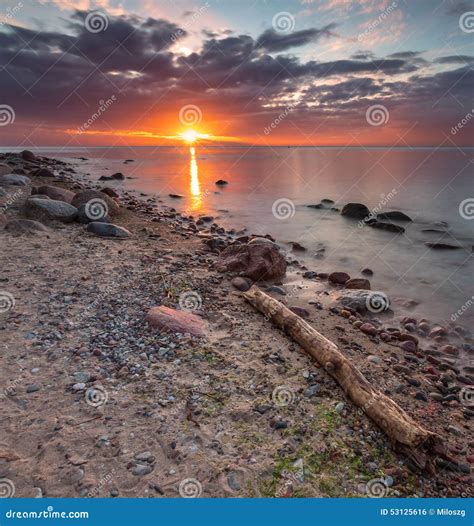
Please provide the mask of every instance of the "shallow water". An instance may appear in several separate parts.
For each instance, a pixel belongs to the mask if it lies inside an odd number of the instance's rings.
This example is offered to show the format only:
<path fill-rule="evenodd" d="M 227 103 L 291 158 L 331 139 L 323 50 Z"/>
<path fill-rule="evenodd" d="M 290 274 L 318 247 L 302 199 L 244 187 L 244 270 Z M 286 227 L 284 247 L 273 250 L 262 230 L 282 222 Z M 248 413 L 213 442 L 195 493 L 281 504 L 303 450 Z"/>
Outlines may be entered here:
<path fill-rule="evenodd" d="M 321 271 L 344 270 L 356 278 L 363 267 L 373 269 L 372 288 L 385 291 L 392 299 L 401 298 L 416 300 L 411 312 L 439 321 L 453 321 L 467 327 L 474 321 L 473 252 L 474 236 L 472 203 L 462 217 L 459 209 L 461 201 L 474 197 L 473 172 L 474 148 L 454 149 L 313 148 L 211 147 L 198 146 L 194 149 L 161 147 L 121 148 L 45 148 L 33 150 L 44 155 L 66 159 L 83 156 L 89 159 L 80 163 L 81 170 L 98 176 L 119 171 L 134 179 L 106 184 L 122 186 L 128 190 L 160 195 L 164 202 L 191 215 L 212 214 L 222 226 L 239 228 L 248 227 L 250 233 L 270 233 L 280 242 L 297 241 L 307 248 L 307 252 L 294 254 L 311 269 Z M 397 223 L 407 228 L 405 234 L 397 234 L 360 226 L 357 220 L 346 219 L 330 209 L 318 210 L 305 207 L 326 198 L 333 199 L 338 208 L 349 202 L 360 202 L 377 211 L 401 210 L 414 219 L 413 223 Z M 424 245 L 426 241 L 436 242 L 443 235 L 421 231 L 440 221 L 447 221 L 448 243 L 463 245 L 461 250 L 433 250 Z M 222 188 L 214 185 L 219 178 L 230 183 Z M 182 194 L 184 199 L 170 199 L 169 193 Z M 134 159 L 133 163 L 123 164 L 124 159 Z M 459 308 L 464 312 L 456 317 Z M 321 249 L 318 257 L 313 256 Z"/>

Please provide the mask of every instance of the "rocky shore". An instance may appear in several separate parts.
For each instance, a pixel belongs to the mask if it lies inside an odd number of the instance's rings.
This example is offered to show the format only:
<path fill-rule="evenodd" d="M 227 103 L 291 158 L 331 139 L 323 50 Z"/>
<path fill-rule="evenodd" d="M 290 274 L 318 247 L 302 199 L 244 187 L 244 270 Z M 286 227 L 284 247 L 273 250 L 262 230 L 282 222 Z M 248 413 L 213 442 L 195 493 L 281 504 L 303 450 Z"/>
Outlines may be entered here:
<path fill-rule="evenodd" d="M 188 496 L 221 497 L 472 496 L 471 468 L 474 461 L 472 430 L 473 341 L 470 332 L 456 324 L 439 326 L 429 320 L 398 316 L 383 291 L 371 291 L 370 269 L 362 269 L 360 276 L 350 276 L 340 269 L 325 274 L 303 266 L 294 255 L 301 249 L 295 244 L 287 254 L 273 238 L 221 227 L 212 216 L 192 217 L 178 213 L 171 205 L 176 196 L 140 198 L 113 185 L 121 180 L 119 172 L 103 181 L 89 180 L 81 170 L 81 159 L 70 162 L 36 156 L 26 151 L 19 154 L 0 154 L 0 213 L 1 271 L 0 296 L 2 431 L 0 450 L 0 478 L 12 482 L 16 497 L 167 497 Z M 439 461 L 432 473 L 419 473 L 408 458 L 394 452 L 383 433 L 361 411 L 346 400 L 340 387 L 290 340 L 253 309 L 239 295 L 255 281 L 336 344 L 364 375 L 423 425 L 445 437 L 450 459 Z"/>

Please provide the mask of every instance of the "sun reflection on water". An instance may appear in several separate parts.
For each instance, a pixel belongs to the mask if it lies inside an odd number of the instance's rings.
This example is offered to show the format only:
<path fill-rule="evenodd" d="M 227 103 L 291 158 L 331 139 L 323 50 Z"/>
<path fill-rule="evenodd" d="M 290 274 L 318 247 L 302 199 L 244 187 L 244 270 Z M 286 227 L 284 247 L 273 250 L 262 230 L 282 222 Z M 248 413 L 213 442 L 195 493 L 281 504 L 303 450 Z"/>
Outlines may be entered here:
<path fill-rule="evenodd" d="M 200 210 L 202 206 L 202 193 L 201 193 L 199 177 L 198 166 L 196 158 L 196 151 L 194 146 L 191 146 L 189 152 L 190 150 L 190 190 L 191 202 L 190 209 L 194 212 Z"/>

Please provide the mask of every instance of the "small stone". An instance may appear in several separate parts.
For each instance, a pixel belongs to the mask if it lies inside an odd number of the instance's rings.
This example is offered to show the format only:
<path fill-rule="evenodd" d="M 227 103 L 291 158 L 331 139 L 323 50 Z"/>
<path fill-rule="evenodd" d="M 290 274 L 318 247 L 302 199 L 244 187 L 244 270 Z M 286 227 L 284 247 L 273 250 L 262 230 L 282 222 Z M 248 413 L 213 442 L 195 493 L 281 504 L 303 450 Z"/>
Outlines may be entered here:
<path fill-rule="evenodd" d="M 87 383 L 91 381 L 91 376 L 89 373 L 81 371 L 80 371 L 73 373 L 74 380 L 79 383 Z"/>
<path fill-rule="evenodd" d="M 288 427 L 288 423 L 284 421 L 277 421 L 273 426 L 275 430 L 284 429 L 285 429 Z"/>
<path fill-rule="evenodd" d="M 345 406 L 344 402 L 339 402 L 335 407 L 335 411 L 340 414 L 341 414 L 345 407 Z"/>
<path fill-rule="evenodd" d="M 135 454 L 135 459 L 139 461 L 143 461 L 147 462 L 153 456 L 151 452 L 149 451 L 145 451 L 140 453 L 139 452 L 136 456 Z"/>
<path fill-rule="evenodd" d="M 231 282 L 234 287 L 238 290 L 242 291 L 246 291 L 249 290 L 252 285 L 252 281 L 247 278 L 241 277 L 234 277 Z"/>
<path fill-rule="evenodd" d="M 381 359 L 380 357 L 373 355 L 369 355 L 367 360 L 375 364 L 380 364 L 382 360 Z"/>
<path fill-rule="evenodd" d="M 331 272 L 328 277 L 328 281 L 335 284 L 339 284 L 343 285 L 352 278 L 346 273 L 344 272 Z"/>
<path fill-rule="evenodd" d="M 147 464 L 146 465 L 142 464 L 138 464 L 132 468 L 132 474 L 136 476 L 143 476 L 148 474 L 152 472 L 153 471 L 153 467 Z"/>
<path fill-rule="evenodd" d="M 317 384 L 311 384 L 304 392 L 304 396 L 307 398 L 311 398 L 315 396 L 318 393 L 319 389 L 319 385 Z"/>
<path fill-rule="evenodd" d="M 420 391 L 417 391 L 415 395 L 415 399 L 420 400 L 426 402 L 428 401 L 428 397 L 427 396 L 424 392 Z"/>
<path fill-rule="evenodd" d="M 35 384 L 31 384 L 26 387 L 26 393 L 31 393 L 36 392 L 40 390 L 40 386 L 39 386 Z"/>
<path fill-rule="evenodd" d="M 377 334 L 377 330 L 375 326 L 369 323 L 363 323 L 360 327 L 360 331 L 364 333 L 369 335 L 374 336 Z"/>
<path fill-rule="evenodd" d="M 403 341 L 400 345 L 400 348 L 407 352 L 416 352 L 417 346 L 416 348 L 416 344 L 412 341 L 408 340 L 407 341 Z"/>
<path fill-rule="evenodd" d="M 77 383 L 72 386 L 72 390 L 77 392 L 79 391 L 83 391 L 86 387 L 85 383 Z"/>

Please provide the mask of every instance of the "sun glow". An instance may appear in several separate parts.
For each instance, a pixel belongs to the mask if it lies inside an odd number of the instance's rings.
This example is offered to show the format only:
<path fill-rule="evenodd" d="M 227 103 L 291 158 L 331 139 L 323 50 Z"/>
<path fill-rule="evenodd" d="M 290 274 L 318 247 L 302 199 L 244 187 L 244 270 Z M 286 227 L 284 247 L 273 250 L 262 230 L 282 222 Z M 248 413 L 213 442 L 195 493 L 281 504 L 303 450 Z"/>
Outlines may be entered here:
<path fill-rule="evenodd" d="M 186 143 L 191 144 L 195 143 L 198 139 L 202 139 L 209 138 L 209 135 L 200 133 L 195 130 L 191 129 L 184 131 L 180 135 L 180 136 Z"/>

